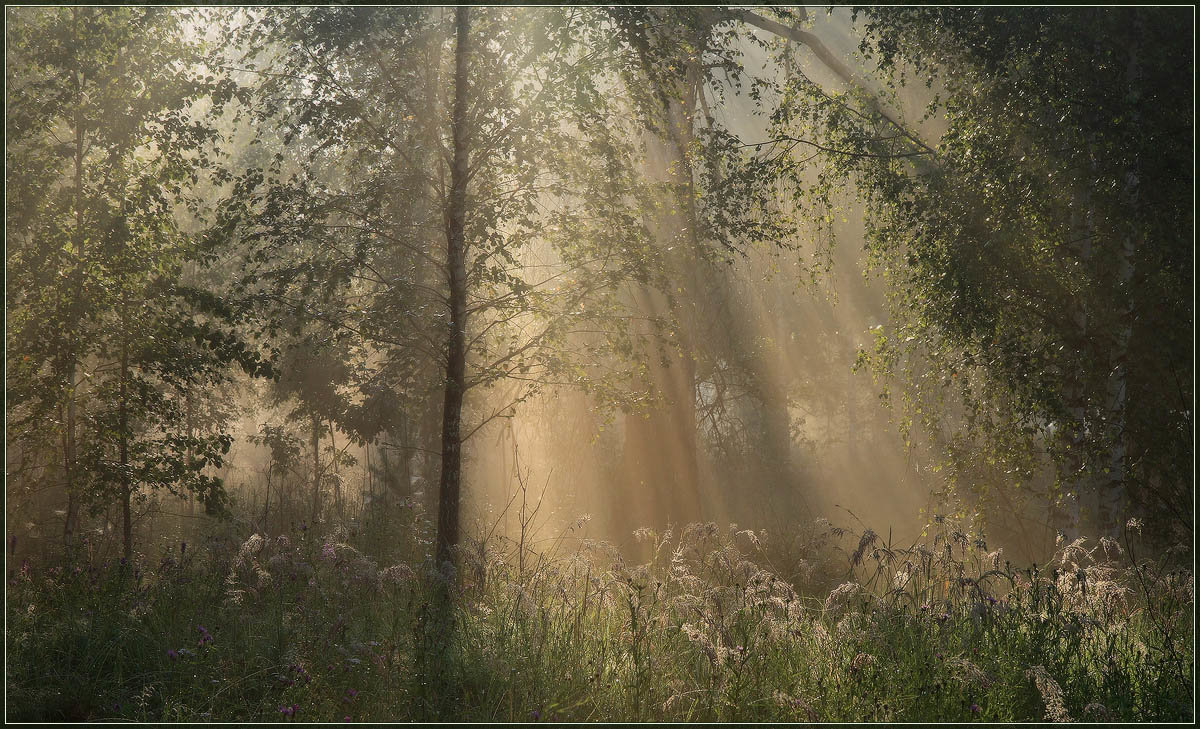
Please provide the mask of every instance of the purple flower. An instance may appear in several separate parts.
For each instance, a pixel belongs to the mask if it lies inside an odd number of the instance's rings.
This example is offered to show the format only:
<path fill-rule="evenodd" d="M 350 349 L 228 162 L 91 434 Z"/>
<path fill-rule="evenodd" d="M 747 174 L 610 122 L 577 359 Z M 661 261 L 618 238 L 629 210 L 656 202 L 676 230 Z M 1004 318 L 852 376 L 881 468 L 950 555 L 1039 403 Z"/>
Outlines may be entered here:
<path fill-rule="evenodd" d="M 181 542 L 181 555 L 185 555 L 187 548 L 187 543 L 188 542 L 185 541 Z"/>
<path fill-rule="evenodd" d="M 530 712 L 530 716 L 531 720 L 536 721 L 540 720 L 541 716 L 541 712 L 536 709 Z"/>
<path fill-rule="evenodd" d="M 329 560 L 334 560 L 336 556 L 335 550 L 333 545 L 329 543 L 325 543 L 323 547 L 322 554 L 322 558 Z"/>
<path fill-rule="evenodd" d="M 179 652 L 174 649 L 167 649 L 167 655 L 171 660 L 175 660 L 179 658 Z"/>
<path fill-rule="evenodd" d="M 344 722 L 348 723 L 351 722 L 351 717 L 347 715 L 347 716 L 344 717 Z"/>
<path fill-rule="evenodd" d="M 970 709 L 972 713 L 977 714 L 981 713 L 981 707 L 976 703 L 971 703 Z"/>

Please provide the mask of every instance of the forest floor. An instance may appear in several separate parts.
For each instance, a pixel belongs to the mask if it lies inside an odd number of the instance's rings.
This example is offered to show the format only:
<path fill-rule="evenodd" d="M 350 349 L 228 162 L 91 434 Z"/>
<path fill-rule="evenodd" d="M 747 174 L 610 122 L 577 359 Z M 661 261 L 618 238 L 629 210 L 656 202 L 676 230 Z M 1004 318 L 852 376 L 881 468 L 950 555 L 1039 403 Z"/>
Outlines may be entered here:
<path fill-rule="evenodd" d="M 1048 565 L 1017 568 L 968 534 L 944 527 L 927 546 L 899 549 L 872 534 L 832 531 L 852 546 L 833 570 L 829 550 L 787 560 L 754 533 L 694 524 L 675 536 L 644 533 L 651 561 L 633 568 L 605 545 L 588 545 L 559 558 L 495 544 L 466 551 L 455 589 L 420 565 L 396 558 L 406 547 L 371 530 L 321 536 L 311 529 L 281 536 L 174 546 L 152 564 L 74 560 L 36 567 L 11 565 L 7 590 L 7 719 L 16 720 L 263 721 L 471 720 L 517 721 L 675 720 L 682 721 L 992 721 L 1093 720 L 1190 721 L 1194 720 L 1194 598 L 1192 573 L 1165 559 L 1134 561 L 1137 534 L 1129 528 L 1122 541 L 1064 543 Z"/>

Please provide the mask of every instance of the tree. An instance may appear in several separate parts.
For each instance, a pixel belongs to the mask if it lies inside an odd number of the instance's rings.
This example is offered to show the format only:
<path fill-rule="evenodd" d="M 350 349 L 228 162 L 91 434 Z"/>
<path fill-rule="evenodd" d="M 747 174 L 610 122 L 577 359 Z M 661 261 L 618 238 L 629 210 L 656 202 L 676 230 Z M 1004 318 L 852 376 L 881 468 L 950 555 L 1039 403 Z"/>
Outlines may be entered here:
<path fill-rule="evenodd" d="M 1037 483 L 1039 469 L 1048 465 L 1059 477 L 1042 495 L 1052 503 L 1090 501 L 1082 516 L 1105 529 L 1124 521 L 1126 505 L 1190 531 L 1191 476 L 1181 467 L 1191 446 L 1189 304 L 1182 295 L 1191 279 L 1189 132 L 1188 74 L 1179 72 L 1191 41 L 1166 10 L 1014 11 L 997 9 L 876 9 L 867 13 L 863 45 L 892 87 L 927 85 L 927 116 L 940 116 L 947 126 L 935 144 L 927 144 L 874 97 L 860 103 L 799 77 L 784 91 L 792 97 L 773 120 L 772 139 L 817 145 L 826 162 L 827 180 L 851 179 L 868 200 L 871 250 L 894 288 L 893 327 L 881 335 L 874 361 L 885 373 L 906 369 L 908 413 L 943 443 L 956 481 L 999 508 Z M 1079 528 L 1081 514 L 1064 503 L 1058 528 Z"/>
<path fill-rule="evenodd" d="M 239 34 L 249 53 L 241 65 L 260 75 L 261 118 L 284 124 L 286 146 L 264 170 L 251 170 L 239 179 L 223 215 L 223 229 L 247 242 L 247 267 L 239 287 L 245 304 L 303 316 L 354 336 L 359 361 L 367 363 L 362 384 L 414 407 L 397 420 L 424 422 L 431 390 L 441 393 L 441 494 L 437 559 L 444 562 L 458 542 L 462 442 L 549 386 L 579 387 L 612 402 L 624 394 L 614 383 L 630 379 L 630 368 L 608 353 L 633 351 L 615 292 L 626 280 L 644 276 L 645 232 L 627 200 L 630 150 L 606 128 L 606 100 L 594 74 L 596 61 L 572 39 L 592 32 L 574 9 L 537 14 L 501 9 L 457 15 L 453 25 L 436 9 L 320 9 L 285 16 L 265 15 Z M 305 162 L 286 172 L 283 160 L 290 155 Z M 503 380 L 513 385 L 506 393 L 494 387 Z"/>
<path fill-rule="evenodd" d="M 212 381 L 232 359 L 255 371 L 262 363 L 227 327 L 204 296 L 191 292 L 182 279 L 183 261 L 203 255 L 176 222 L 200 207 L 188 190 L 211 164 L 210 151 L 217 132 L 193 115 L 193 105 L 205 98 L 217 114 L 232 98 L 232 87 L 202 73 L 195 44 L 187 40 L 188 15 L 159 9 L 32 8 L 11 10 L 7 43 L 9 111 L 6 121 L 8 184 L 7 271 L 9 278 L 9 442 L 30 450 L 49 435 L 60 439 L 58 478 L 67 498 L 63 530 L 68 547 L 73 544 L 82 505 L 100 509 L 115 501 L 121 505 L 125 556 L 133 554 L 131 500 L 141 487 L 194 492 L 215 509 L 224 499 L 220 482 L 202 473 L 207 465 L 218 465 L 230 439 L 223 432 L 203 438 L 184 431 L 183 391 L 188 383 Z"/>
<path fill-rule="evenodd" d="M 908 373 L 902 434 L 912 443 L 921 429 L 945 451 L 952 480 L 1020 521 L 1012 487 L 1036 483 L 1043 464 L 1056 468 L 1060 479 L 1043 494 L 1054 504 L 1091 497 L 1090 518 L 1107 529 L 1118 521 L 1127 497 L 1188 529 L 1186 454 L 1191 431 L 1188 352 L 1186 291 L 1191 259 L 1179 231 L 1186 230 L 1188 108 L 1186 78 L 1173 63 L 1188 39 L 1165 19 L 1136 13 L 1071 13 L 908 9 L 869 11 L 863 50 L 879 60 L 879 73 L 852 70 L 806 27 L 805 11 L 714 8 L 699 11 L 620 9 L 611 11 L 647 90 L 641 107 L 651 129 L 676 143 L 673 154 L 679 205 L 698 224 L 672 227 L 738 248 L 759 236 L 786 246 L 796 233 L 773 201 L 785 196 L 798 216 L 829 220 L 835 197 L 845 190 L 867 198 L 872 255 L 892 284 L 894 330 L 877 329 L 880 347 L 871 360 L 884 375 L 903 363 Z M 719 93 L 715 72 L 726 73 L 732 89 L 744 82 L 766 122 L 762 141 L 748 140 L 712 121 L 704 92 Z M 907 74 L 932 85 L 925 118 L 944 117 L 950 128 L 935 141 L 937 127 L 904 120 L 896 94 Z M 771 49 L 775 63 L 759 78 L 743 72 L 737 49 L 747 42 Z M 1138 331 L 1168 331 L 1164 356 L 1139 345 Z M 824 86 L 800 70 L 809 51 L 837 84 Z M 749 381 L 762 380 L 758 359 L 750 357 Z M 1081 524 L 1078 506 L 1062 513 L 1073 527 Z M 768 42 L 746 33 L 748 26 L 775 36 Z M 1133 402 L 1154 404 L 1134 417 Z M 792 70 L 781 82 L 771 71 Z"/>

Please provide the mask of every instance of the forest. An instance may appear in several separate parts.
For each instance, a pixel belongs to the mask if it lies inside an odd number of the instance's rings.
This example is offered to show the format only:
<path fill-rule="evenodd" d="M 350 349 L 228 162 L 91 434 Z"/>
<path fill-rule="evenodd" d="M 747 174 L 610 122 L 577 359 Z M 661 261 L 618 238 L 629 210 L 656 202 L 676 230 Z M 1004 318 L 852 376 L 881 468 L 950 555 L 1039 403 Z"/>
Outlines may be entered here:
<path fill-rule="evenodd" d="M 1195 7 L 335 7 L 5 7 L 5 711 L 7 721 L 947 722 L 1194 721 Z"/>

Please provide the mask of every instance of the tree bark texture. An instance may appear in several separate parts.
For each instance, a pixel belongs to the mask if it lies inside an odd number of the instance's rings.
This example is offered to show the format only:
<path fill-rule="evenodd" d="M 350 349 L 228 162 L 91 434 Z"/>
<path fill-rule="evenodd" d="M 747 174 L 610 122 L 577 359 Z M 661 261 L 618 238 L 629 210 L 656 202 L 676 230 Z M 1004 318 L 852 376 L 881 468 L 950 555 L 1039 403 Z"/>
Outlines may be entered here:
<path fill-rule="evenodd" d="M 468 174 L 468 143 L 466 126 L 467 106 L 467 81 L 469 54 L 469 9 L 460 5 L 456 10 L 456 33 L 455 80 L 452 119 L 453 149 L 450 192 L 445 215 L 450 316 L 442 423 L 441 463 L 436 548 L 436 557 L 438 565 L 455 564 L 454 551 L 460 540 L 459 522 L 460 518 L 462 449 L 461 428 L 462 408 L 465 389 L 465 331 L 467 322 L 466 301 L 466 243 L 465 239 L 466 189 Z"/>

